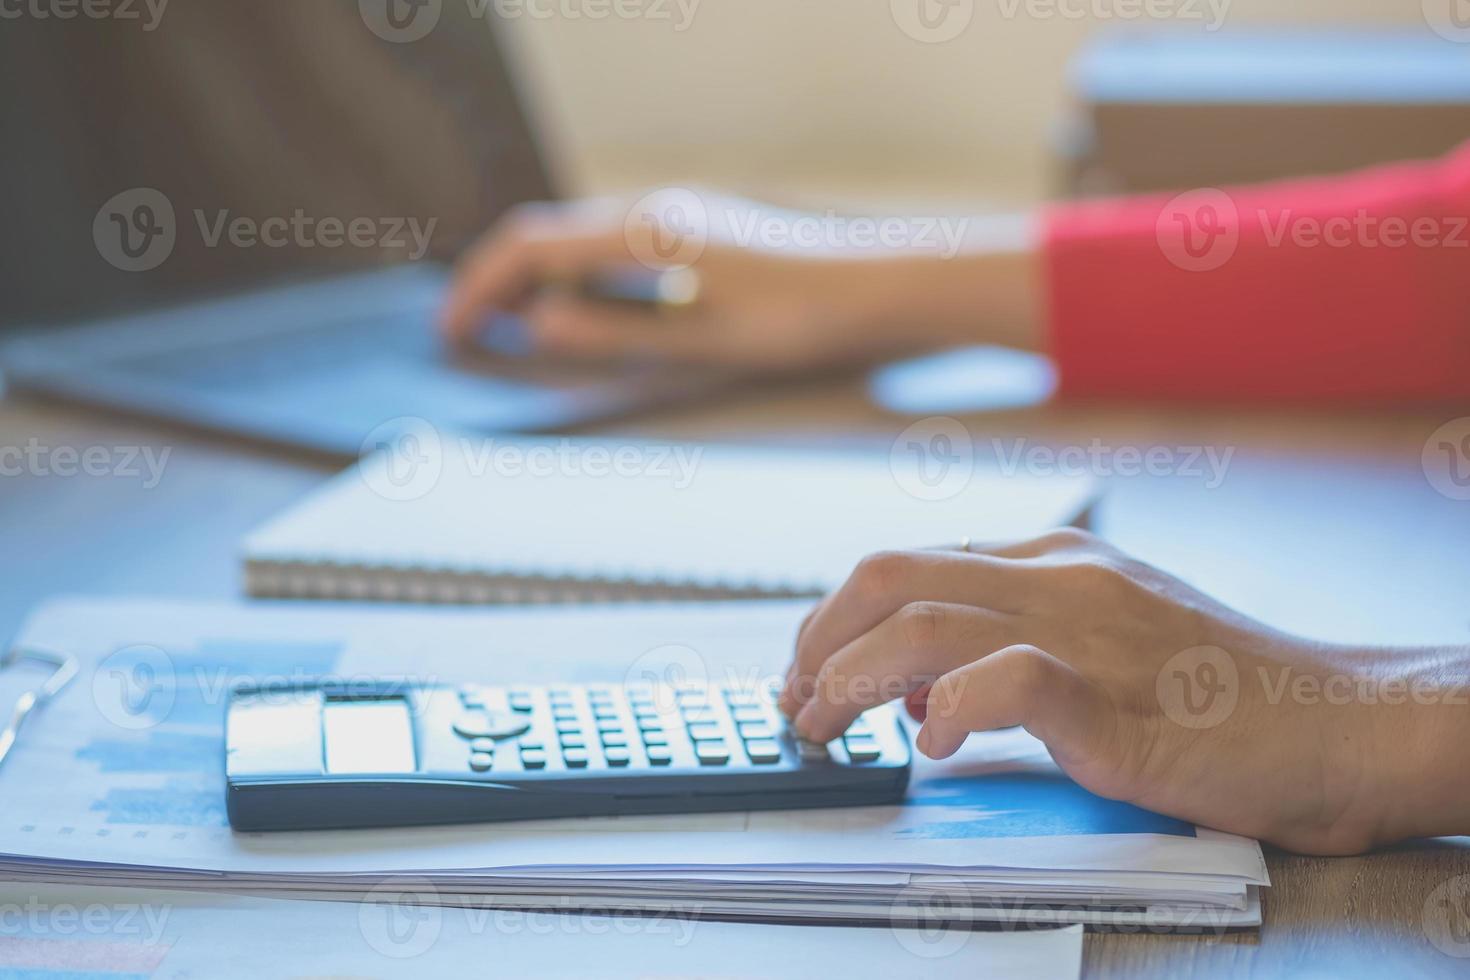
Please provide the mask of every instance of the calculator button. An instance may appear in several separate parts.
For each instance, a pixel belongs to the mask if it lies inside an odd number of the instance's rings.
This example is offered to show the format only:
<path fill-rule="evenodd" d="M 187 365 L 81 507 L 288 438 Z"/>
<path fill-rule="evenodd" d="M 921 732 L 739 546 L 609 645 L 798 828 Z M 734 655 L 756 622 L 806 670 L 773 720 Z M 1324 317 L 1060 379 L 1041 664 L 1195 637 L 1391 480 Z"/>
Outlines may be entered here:
<path fill-rule="evenodd" d="M 647 731 L 642 733 L 642 740 L 645 745 L 650 746 L 662 746 L 668 744 L 667 736 L 663 732 Z"/>
<path fill-rule="evenodd" d="M 555 724 L 556 731 L 560 733 L 581 733 L 581 724 L 574 719 L 558 719 Z"/>
<path fill-rule="evenodd" d="M 667 746 L 661 745 L 648 747 L 647 752 L 647 756 L 651 765 L 658 766 L 670 765 L 672 758 L 672 752 Z"/>
<path fill-rule="evenodd" d="M 763 722 L 767 720 L 767 716 L 765 712 L 758 707 L 734 707 L 731 712 L 734 719 L 738 722 Z"/>
<path fill-rule="evenodd" d="M 798 739 L 797 744 L 799 753 L 803 761 L 822 761 L 831 758 L 825 743 L 814 742 Z"/>
<path fill-rule="evenodd" d="M 621 732 L 602 733 L 601 741 L 604 746 L 615 747 L 627 746 L 628 742 L 626 735 Z"/>
<path fill-rule="evenodd" d="M 695 749 L 696 756 L 702 765 L 724 765 L 730 760 L 730 752 L 727 746 L 721 742 L 701 742 L 696 744 Z"/>
<path fill-rule="evenodd" d="M 599 732 L 621 732 L 623 729 L 621 722 L 614 718 L 597 719 L 596 726 Z"/>
<path fill-rule="evenodd" d="M 774 737 L 774 731 L 769 725 L 762 722 L 760 723 L 743 723 L 739 725 L 739 731 L 742 739 L 770 739 Z"/>
<path fill-rule="evenodd" d="M 576 748 L 568 749 L 563 752 L 563 760 L 568 768 L 578 769 L 587 767 L 589 758 L 587 753 L 584 749 Z"/>
<path fill-rule="evenodd" d="M 605 750 L 604 756 L 608 765 L 612 767 L 626 767 L 629 763 L 631 759 L 630 753 L 626 748 L 616 747 L 612 747 Z"/>
<path fill-rule="evenodd" d="M 487 736 L 470 739 L 469 746 L 472 752 L 493 753 L 495 748 L 495 741 Z"/>
<path fill-rule="evenodd" d="M 570 705 L 557 705 L 552 708 L 552 714 L 554 719 L 559 720 L 574 720 L 576 717 L 576 712 L 574 707 Z"/>
<path fill-rule="evenodd" d="M 865 719 L 860 717 L 852 723 L 845 734 L 848 736 L 868 736 L 872 734 L 872 731 Z"/>
<path fill-rule="evenodd" d="M 530 721 L 517 715 L 478 709 L 473 709 L 462 712 L 453 723 L 453 730 L 461 736 L 470 739 L 484 737 L 495 739 L 503 739 L 521 735 L 530 728 Z"/>
<path fill-rule="evenodd" d="M 650 704 L 634 704 L 632 710 L 635 717 L 642 719 L 646 718 L 655 719 L 659 716 L 659 710 Z"/>
<path fill-rule="evenodd" d="M 508 699 L 509 706 L 515 711 L 520 712 L 532 712 L 534 705 L 533 699 L 529 695 L 522 692 L 515 692 L 510 695 Z"/>
<path fill-rule="evenodd" d="M 851 761 L 860 763 L 876 761 L 881 754 L 878 744 L 870 738 L 858 737 L 849 737 L 844 740 Z"/>
<path fill-rule="evenodd" d="M 593 704 L 592 711 L 594 718 L 601 720 L 604 719 L 615 719 L 619 716 L 616 708 L 609 704 Z"/>
<path fill-rule="evenodd" d="M 778 762 L 781 757 L 781 749 L 777 742 L 769 740 L 759 740 L 746 743 L 746 750 L 753 763 L 768 764 Z"/>
<path fill-rule="evenodd" d="M 696 708 L 683 711 L 682 714 L 686 723 L 693 724 L 712 723 L 718 721 L 718 715 L 713 711 L 707 708 Z"/>
<path fill-rule="evenodd" d="M 519 746 L 522 752 L 543 751 L 543 745 L 540 741 L 530 740 L 521 740 Z"/>
<path fill-rule="evenodd" d="M 579 733 L 567 733 L 560 736 L 560 743 L 563 748 L 585 748 L 586 743 L 584 737 Z"/>
<path fill-rule="evenodd" d="M 688 732 L 691 739 L 697 742 L 702 741 L 716 741 L 722 739 L 725 733 L 721 726 L 713 724 L 698 724 L 689 726 Z"/>
<path fill-rule="evenodd" d="M 484 708 L 485 704 L 481 688 L 466 686 L 459 688 L 458 693 L 459 699 L 462 705 L 467 708 Z"/>
<path fill-rule="evenodd" d="M 472 752 L 469 758 L 469 764 L 471 769 L 476 772 L 483 772 L 491 769 L 493 762 L 493 754 L 485 752 Z"/>
<path fill-rule="evenodd" d="M 543 751 L 535 750 L 523 750 L 521 754 L 521 761 L 524 768 L 530 770 L 534 770 L 543 769 L 546 764 L 546 756 Z"/>

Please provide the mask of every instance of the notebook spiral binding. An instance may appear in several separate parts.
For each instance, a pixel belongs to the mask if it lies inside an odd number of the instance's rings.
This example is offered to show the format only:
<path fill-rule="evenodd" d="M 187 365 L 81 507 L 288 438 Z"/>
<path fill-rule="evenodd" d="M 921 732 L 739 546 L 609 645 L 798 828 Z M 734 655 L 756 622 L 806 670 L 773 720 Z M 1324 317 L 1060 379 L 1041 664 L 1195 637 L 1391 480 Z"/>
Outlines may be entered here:
<path fill-rule="evenodd" d="M 789 585 L 771 588 L 667 582 L 647 583 L 598 578 L 544 577 L 390 565 L 345 564 L 327 561 L 246 561 L 245 584 L 248 594 L 257 598 L 460 605 L 548 604 L 694 600 L 720 601 L 750 599 L 816 598 L 824 593 L 820 588 Z"/>

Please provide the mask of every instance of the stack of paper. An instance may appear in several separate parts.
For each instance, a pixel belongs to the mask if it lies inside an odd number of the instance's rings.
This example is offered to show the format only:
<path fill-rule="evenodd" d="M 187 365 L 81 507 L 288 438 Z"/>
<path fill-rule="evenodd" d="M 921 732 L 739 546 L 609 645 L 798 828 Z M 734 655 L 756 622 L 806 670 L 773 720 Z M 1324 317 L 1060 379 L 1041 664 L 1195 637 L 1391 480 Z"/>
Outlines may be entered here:
<path fill-rule="evenodd" d="M 291 901 L 170 891 L 43 885 L 21 889 L 0 884 L 0 975 L 84 980 L 150 976 L 155 980 L 276 976 L 365 976 L 380 977 L 483 976 L 492 962 L 495 976 L 637 980 L 664 977 L 788 980 L 821 976 L 882 980 L 919 973 L 936 977 L 1025 977 L 1034 980 L 1078 980 L 1082 948 L 1082 927 L 1007 932 L 864 930 L 718 923 L 684 916 L 615 916 L 472 908 L 450 909 L 403 904 L 388 893 L 374 893 L 357 903 Z"/>
<path fill-rule="evenodd" d="M 1135 923 L 1151 927 L 1226 928 L 1260 923 L 1258 888 L 1268 882 L 1259 845 L 1088 794 L 1060 773 L 1038 743 L 1018 730 L 975 736 L 958 756 L 939 764 L 917 757 L 909 798 L 900 806 L 830 810 L 605 818 L 389 830 L 236 835 L 224 820 L 221 722 L 226 693 L 239 680 L 407 677 L 440 682 L 541 683 L 643 679 L 663 671 L 747 684 L 783 668 L 805 604 L 788 602 L 599 609 L 417 612 L 77 600 L 52 604 L 32 618 L 19 642 L 69 651 L 83 661 L 82 675 L 34 720 L 0 773 L 0 876 L 310 895 L 359 894 L 382 885 L 411 892 L 424 904 L 476 903 L 554 909 L 672 910 L 717 917 L 919 925 L 984 921 Z"/>

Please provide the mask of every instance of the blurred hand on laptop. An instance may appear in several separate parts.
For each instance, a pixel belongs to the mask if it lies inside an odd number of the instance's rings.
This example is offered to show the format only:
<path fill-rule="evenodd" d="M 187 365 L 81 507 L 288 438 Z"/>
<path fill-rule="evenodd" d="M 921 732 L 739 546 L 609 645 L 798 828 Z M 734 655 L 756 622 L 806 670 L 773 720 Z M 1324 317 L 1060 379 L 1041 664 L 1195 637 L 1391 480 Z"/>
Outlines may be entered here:
<path fill-rule="evenodd" d="M 522 206 L 506 216 L 462 257 L 442 317 L 442 328 L 454 343 L 471 343 L 495 314 L 520 314 L 537 352 L 579 358 L 647 357 L 775 372 L 863 362 L 964 343 L 988 342 L 1033 349 L 1039 344 L 1038 288 L 1029 228 L 1015 220 L 967 221 L 965 249 L 953 255 L 914 249 L 839 249 L 757 243 L 744 219 L 791 223 L 830 220 L 727 199 L 712 207 L 704 196 L 699 209 L 720 217 L 700 232 L 697 252 L 680 265 L 662 258 L 678 248 L 677 232 L 637 219 L 639 211 L 604 200 Z M 612 303 L 545 286 L 614 274 L 621 269 L 688 267 L 699 285 L 693 302 L 675 308 Z"/>

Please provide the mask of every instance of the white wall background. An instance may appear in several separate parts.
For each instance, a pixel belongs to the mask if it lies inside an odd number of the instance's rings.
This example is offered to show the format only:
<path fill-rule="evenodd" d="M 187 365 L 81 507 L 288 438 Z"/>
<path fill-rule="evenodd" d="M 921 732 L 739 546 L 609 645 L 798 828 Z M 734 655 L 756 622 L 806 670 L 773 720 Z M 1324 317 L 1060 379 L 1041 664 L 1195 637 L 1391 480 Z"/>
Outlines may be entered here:
<path fill-rule="evenodd" d="M 1039 199 L 1053 187 L 1049 139 L 1066 106 L 1066 66 L 1077 47 L 1098 29 L 1142 25 L 1203 32 L 1216 4 L 1223 14 L 1220 33 L 1274 26 L 1428 29 L 1420 0 L 495 0 L 513 14 L 512 34 L 539 93 L 538 115 L 549 120 L 575 186 L 592 189 L 696 180 L 755 194 L 837 200 L 872 187 L 931 201 L 963 196 L 1011 205 Z M 954 15 L 969 18 L 961 34 L 943 43 L 925 43 L 906 34 L 897 21 L 918 2 L 957 4 Z M 1126 19 L 1121 14 L 1148 6 L 1172 15 Z M 639 16 L 589 16 L 617 4 Z"/>

